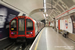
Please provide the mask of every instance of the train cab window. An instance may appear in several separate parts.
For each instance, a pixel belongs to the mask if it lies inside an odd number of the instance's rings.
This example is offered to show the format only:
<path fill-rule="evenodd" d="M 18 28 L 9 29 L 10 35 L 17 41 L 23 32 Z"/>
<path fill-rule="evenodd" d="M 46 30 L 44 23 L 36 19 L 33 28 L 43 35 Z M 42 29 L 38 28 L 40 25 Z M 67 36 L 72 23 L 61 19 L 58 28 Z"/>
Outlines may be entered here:
<path fill-rule="evenodd" d="M 33 24 L 32 20 L 28 19 L 26 19 L 26 27 L 27 31 L 29 31 L 33 30 Z"/>
<path fill-rule="evenodd" d="M 24 25 L 25 20 L 23 19 L 19 19 L 19 31 L 24 31 L 25 29 L 24 27 L 25 23 Z"/>
<path fill-rule="evenodd" d="M 17 30 L 16 19 L 15 19 L 11 21 L 11 31 L 16 31 Z"/>

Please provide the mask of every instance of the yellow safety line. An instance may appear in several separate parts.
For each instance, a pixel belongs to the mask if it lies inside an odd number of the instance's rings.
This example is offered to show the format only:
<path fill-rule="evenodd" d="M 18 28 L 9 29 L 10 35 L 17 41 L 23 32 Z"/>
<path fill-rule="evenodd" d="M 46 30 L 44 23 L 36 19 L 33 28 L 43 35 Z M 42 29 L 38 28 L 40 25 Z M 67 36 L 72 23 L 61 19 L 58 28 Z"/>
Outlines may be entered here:
<path fill-rule="evenodd" d="M 42 34 L 43 30 L 42 31 L 39 37 L 34 50 L 37 50 L 37 48 L 40 38 Z"/>

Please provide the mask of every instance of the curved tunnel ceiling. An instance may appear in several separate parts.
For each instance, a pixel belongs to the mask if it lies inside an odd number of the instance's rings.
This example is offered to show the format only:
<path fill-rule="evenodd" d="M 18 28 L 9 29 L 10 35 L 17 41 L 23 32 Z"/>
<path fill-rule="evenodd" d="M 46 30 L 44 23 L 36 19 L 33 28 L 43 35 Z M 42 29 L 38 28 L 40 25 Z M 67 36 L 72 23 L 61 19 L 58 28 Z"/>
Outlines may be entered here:
<path fill-rule="evenodd" d="M 35 19 L 36 20 L 43 20 L 44 18 L 43 13 L 43 0 L 2 0 L 4 1 L 22 10 L 27 13 L 28 16 Z M 75 0 L 46 0 L 46 5 L 47 9 L 48 19 L 50 21 L 54 18 L 60 14 L 64 12 L 73 6 L 75 6 Z M 54 8 L 56 9 L 51 9 L 51 6 Z M 42 11 L 40 11 L 41 9 Z"/>
<path fill-rule="evenodd" d="M 45 18 L 43 18 L 43 14 L 41 13 L 37 13 L 33 15 L 29 16 L 30 13 L 34 10 L 38 9 L 43 8 L 43 0 L 2 0 L 10 4 L 11 5 L 12 5 L 17 8 L 18 8 L 27 13 L 28 16 L 35 19 L 35 20 L 43 20 Z M 35 18 L 38 17 L 37 19 Z M 40 18 L 41 16 L 41 19 Z M 42 14 L 42 15 L 41 15 L 41 14 Z"/>
<path fill-rule="evenodd" d="M 38 8 L 40 9 L 36 9 L 30 12 L 29 17 L 30 15 L 33 19 L 37 19 L 39 21 L 45 19 L 43 15 L 44 9 L 42 8 Z"/>
<path fill-rule="evenodd" d="M 67 10 L 73 6 L 75 6 L 75 0 L 46 0 L 46 3 L 47 7 L 50 7 L 51 4 L 55 9 L 51 10 L 52 11 L 48 11 L 46 12 L 50 15 L 48 16 L 52 19 L 56 17 Z M 50 19 L 48 20 L 51 21 Z"/>

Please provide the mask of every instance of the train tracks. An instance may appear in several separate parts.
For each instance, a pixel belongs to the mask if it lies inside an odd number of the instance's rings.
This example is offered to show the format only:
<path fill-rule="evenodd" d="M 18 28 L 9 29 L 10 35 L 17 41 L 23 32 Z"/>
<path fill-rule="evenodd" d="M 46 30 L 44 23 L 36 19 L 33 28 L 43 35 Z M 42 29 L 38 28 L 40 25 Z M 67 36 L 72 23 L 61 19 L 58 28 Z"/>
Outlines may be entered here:
<path fill-rule="evenodd" d="M 29 50 L 29 49 L 32 44 L 33 40 L 29 40 L 26 42 L 17 42 L 19 43 L 14 42 L 10 45 L 3 49 L 4 50 Z"/>

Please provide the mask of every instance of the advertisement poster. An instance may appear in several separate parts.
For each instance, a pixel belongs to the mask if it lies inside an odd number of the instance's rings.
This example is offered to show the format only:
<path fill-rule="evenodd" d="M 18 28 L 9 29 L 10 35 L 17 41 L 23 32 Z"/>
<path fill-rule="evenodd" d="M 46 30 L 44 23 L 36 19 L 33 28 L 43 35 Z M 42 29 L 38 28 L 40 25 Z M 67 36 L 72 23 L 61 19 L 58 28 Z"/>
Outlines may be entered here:
<path fill-rule="evenodd" d="M 68 19 L 65 20 L 65 26 L 67 30 L 68 28 Z"/>
<path fill-rule="evenodd" d="M 75 15 L 71 15 L 73 16 L 70 16 L 72 21 L 73 31 L 74 34 L 75 32 Z"/>
<path fill-rule="evenodd" d="M 7 37 L 8 37 L 9 33 L 9 23 L 11 19 L 17 16 L 18 16 L 19 12 L 16 11 L 12 9 L 0 4 L 0 39 Z"/>

